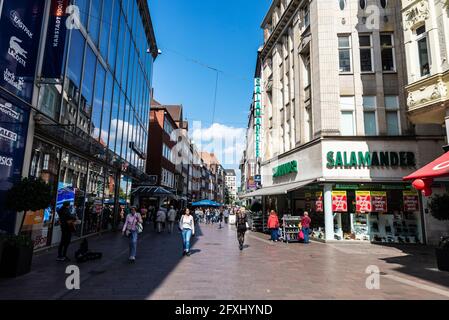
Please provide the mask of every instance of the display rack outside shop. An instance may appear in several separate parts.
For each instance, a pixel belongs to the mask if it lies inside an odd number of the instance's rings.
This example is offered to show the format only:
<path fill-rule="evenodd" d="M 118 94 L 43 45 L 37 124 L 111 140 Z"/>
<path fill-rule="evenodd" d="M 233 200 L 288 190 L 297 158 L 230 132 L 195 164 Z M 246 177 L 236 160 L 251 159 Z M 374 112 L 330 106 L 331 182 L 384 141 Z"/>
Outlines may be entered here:
<path fill-rule="evenodd" d="M 280 235 L 283 240 L 288 243 L 293 242 L 298 242 L 300 241 L 299 236 L 300 228 L 299 230 L 299 225 L 301 221 L 301 217 L 297 216 L 285 215 L 282 219 L 281 233 Z"/>

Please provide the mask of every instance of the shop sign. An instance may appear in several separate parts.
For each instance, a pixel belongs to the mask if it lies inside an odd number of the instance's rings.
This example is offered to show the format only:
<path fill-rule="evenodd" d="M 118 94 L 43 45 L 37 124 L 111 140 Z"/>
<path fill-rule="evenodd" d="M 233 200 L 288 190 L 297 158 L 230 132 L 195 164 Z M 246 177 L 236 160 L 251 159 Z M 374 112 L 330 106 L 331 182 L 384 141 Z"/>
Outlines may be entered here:
<path fill-rule="evenodd" d="M 0 43 L 0 86 L 31 104 L 32 95 L 34 86 L 34 81 L 38 50 L 39 47 L 45 0 L 15 0 L 13 1 L 3 1 L 3 6 L 0 18 L 0 28 L 1 32 Z"/>
<path fill-rule="evenodd" d="M 419 200 L 418 193 L 415 191 L 403 191 L 403 195 L 404 211 L 407 212 L 414 212 L 419 211 Z"/>
<path fill-rule="evenodd" d="M 387 208 L 387 193 L 385 192 L 381 192 L 373 191 L 372 193 L 371 191 L 372 203 L 372 210 L 373 212 L 384 213 L 388 211 Z"/>
<path fill-rule="evenodd" d="M 6 211 L 3 207 L 5 194 L 12 186 L 13 182 L 21 178 L 23 161 L 28 128 L 29 112 L 26 108 L 22 108 L 11 102 L 0 98 L 0 229 L 13 232 L 14 213 Z"/>
<path fill-rule="evenodd" d="M 346 191 L 333 191 L 332 194 L 332 211 L 335 212 L 348 212 L 347 198 L 347 194 Z"/>
<path fill-rule="evenodd" d="M 66 13 L 69 2 L 68 0 L 52 0 L 51 3 L 50 16 L 49 16 L 47 37 L 46 41 L 45 56 L 42 72 L 42 78 L 60 78 L 62 73 L 63 62 L 67 31 L 66 23 L 67 17 Z"/>
<path fill-rule="evenodd" d="M 386 167 L 394 168 L 395 167 L 416 167 L 416 160 L 414 152 L 336 152 L 331 151 L 327 153 L 327 166 L 329 169 L 342 168 L 346 169 L 357 168 Z"/>
<path fill-rule="evenodd" d="M 259 78 L 255 78 L 254 95 L 254 114 L 255 128 L 254 126 L 255 134 L 255 152 L 256 158 L 260 158 L 261 154 L 261 139 L 262 117 L 262 105 L 261 96 L 262 98 L 261 79 Z"/>
<path fill-rule="evenodd" d="M 323 193 L 321 192 L 317 192 L 316 195 L 315 208 L 316 206 L 316 212 L 324 212 L 323 203 Z"/>
<path fill-rule="evenodd" d="M 357 191 L 356 194 L 356 212 L 361 213 L 368 213 L 372 212 L 371 193 L 370 191 Z"/>
<path fill-rule="evenodd" d="M 291 162 L 281 165 L 277 167 L 273 168 L 273 178 L 281 177 L 292 173 L 298 173 L 298 165 L 297 161 L 291 161 Z"/>

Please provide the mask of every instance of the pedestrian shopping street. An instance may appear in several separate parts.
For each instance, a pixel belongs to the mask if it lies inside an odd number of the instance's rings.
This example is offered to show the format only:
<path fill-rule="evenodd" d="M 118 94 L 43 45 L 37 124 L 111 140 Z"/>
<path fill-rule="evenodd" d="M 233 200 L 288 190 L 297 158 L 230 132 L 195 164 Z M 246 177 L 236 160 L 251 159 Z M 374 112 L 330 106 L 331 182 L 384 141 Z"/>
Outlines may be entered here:
<path fill-rule="evenodd" d="M 289 299 L 449 299 L 449 274 L 437 271 L 433 248 L 409 245 L 397 247 L 363 244 L 326 244 L 314 242 L 309 245 L 297 244 L 273 243 L 267 240 L 269 236 L 248 232 L 244 252 L 239 251 L 234 227 L 227 225 L 220 231 L 216 225 L 200 225 L 193 240 L 193 248 L 191 257 L 182 257 L 181 242 L 178 232 L 172 235 L 155 233 L 152 226 L 147 226 L 144 234 L 139 240 L 136 264 L 127 262 L 128 240 L 118 234 L 105 234 L 91 239 L 89 245 L 91 250 L 104 252 L 103 260 L 81 264 L 81 290 L 68 291 L 65 286 L 66 277 L 65 270 L 70 263 L 59 263 L 55 261 L 56 253 L 55 249 L 35 255 L 31 273 L 17 279 L 0 280 L 0 299 L 147 299 L 193 300 L 224 299 L 262 300 Z M 366 270 L 371 264 L 380 268 L 380 290 L 370 290 L 366 288 Z M 71 259 L 79 244 L 73 243 L 69 250 Z"/>

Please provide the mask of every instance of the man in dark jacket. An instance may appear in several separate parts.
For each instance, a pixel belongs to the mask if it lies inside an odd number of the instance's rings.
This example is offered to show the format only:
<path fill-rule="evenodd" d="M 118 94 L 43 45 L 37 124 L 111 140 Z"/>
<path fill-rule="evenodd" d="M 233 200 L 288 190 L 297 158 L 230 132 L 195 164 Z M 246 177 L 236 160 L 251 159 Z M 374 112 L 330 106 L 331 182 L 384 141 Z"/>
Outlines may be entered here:
<path fill-rule="evenodd" d="M 76 219 L 71 215 L 70 210 L 70 202 L 64 202 L 63 206 L 58 210 L 58 214 L 62 233 L 61 240 L 58 250 L 58 256 L 57 261 L 67 261 L 71 260 L 67 257 L 67 251 L 71 241 L 72 232 L 74 232 L 75 225 Z"/>

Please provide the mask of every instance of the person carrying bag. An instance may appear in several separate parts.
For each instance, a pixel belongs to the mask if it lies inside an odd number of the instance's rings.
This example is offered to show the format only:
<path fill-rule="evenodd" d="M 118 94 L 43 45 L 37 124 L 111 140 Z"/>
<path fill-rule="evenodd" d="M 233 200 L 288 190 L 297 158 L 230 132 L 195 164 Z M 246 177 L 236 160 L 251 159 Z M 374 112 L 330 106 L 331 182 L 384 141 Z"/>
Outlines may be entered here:
<path fill-rule="evenodd" d="M 129 262 L 135 262 L 136 258 L 137 244 L 138 238 L 138 234 L 143 231 L 143 220 L 140 214 L 136 211 L 136 207 L 132 207 L 130 212 L 126 217 L 125 223 L 123 227 L 122 233 L 129 238 Z"/>

